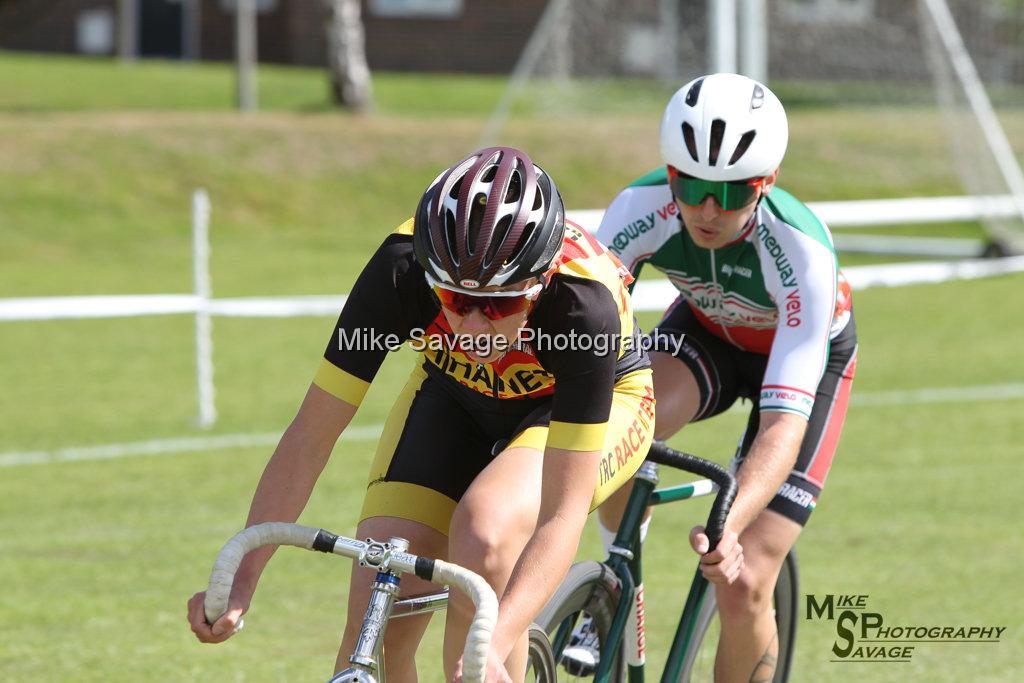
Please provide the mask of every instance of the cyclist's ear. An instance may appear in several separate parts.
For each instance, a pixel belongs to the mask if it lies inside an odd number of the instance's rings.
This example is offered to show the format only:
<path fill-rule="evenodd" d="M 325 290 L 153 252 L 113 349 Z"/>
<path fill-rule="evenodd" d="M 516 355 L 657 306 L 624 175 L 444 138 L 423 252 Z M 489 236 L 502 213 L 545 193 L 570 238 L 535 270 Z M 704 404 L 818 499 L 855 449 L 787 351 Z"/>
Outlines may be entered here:
<path fill-rule="evenodd" d="M 780 173 L 780 167 L 776 167 L 776 169 L 770 174 L 764 177 L 762 185 L 762 194 L 768 194 L 775 184 L 776 183 Z"/>

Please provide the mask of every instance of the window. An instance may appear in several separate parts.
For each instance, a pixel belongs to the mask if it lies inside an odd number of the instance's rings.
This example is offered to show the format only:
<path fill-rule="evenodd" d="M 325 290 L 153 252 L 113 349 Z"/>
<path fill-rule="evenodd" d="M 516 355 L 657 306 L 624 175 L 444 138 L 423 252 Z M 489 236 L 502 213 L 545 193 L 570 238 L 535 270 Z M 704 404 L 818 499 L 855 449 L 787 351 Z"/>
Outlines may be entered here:
<path fill-rule="evenodd" d="M 779 9 L 782 17 L 785 21 L 797 23 L 818 23 L 822 24 L 837 23 L 857 23 L 869 21 L 874 15 L 875 0 L 781 0 Z"/>
<path fill-rule="evenodd" d="M 264 14 L 274 12 L 277 8 L 278 0 L 254 0 L 255 10 L 260 14 Z M 219 3 L 222 10 L 233 14 L 238 4 L 238 0 L 220 0 Z"/>
<path fill-rule="evenodd" d="M 417 17 L 442 19 L 460 17 L 463 10 L 463 0 L 369 0 L 368 5 L 369 13 L 375 16 L 386 17 Z"/>
<path fill-rule="evenodd" d="M 110 54 L 114 48 L 114 18 L 111 9 L 102 8 L 82 11 L 76 17 L 76 44 L 79 51 L 85 54 Z"/>

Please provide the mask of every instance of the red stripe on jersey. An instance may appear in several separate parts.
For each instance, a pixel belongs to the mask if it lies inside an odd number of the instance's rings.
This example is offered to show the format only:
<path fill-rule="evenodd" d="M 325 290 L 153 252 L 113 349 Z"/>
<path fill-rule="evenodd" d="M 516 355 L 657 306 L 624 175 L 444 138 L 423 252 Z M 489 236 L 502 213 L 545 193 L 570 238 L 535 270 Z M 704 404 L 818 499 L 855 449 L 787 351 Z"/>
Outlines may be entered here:
<path fill-rule="evenodd" d="M 844 423 L 856 367 L 856 353 L 850 360 L 844 370 L 835 399 L 830 409 L 830 413 L 821 442 L 817 451 L 813 457 L 807 471 L 806 478 L 812 483 L 821 488 L 829 470 L 836 451 Z"/>
<path fill-rule="evenodd" d="M 719 338 L 745 351 L 766 355 L 770 353 L 775 334 L 775 328 L 756 329 L 738 326 L 726 326 L 714 321 L 698 308 L 691 305 L 690 307 L 703 327 Z"/>
<path fill-rule="evenodd" d="M 768 385 L 766 384 L 762 386 L 762 389 L 783 389 L 803 394 L 812 398 L 816 398 L 814 394 L 801 389 L 785 385 Z"/>
<path fill-rule="evenodd" d="M 559 259 L 560 263 L 564 263 L 587 257 L 589 254 L 575 241 L 571 239 L 564 239 L 563 244 L 561 258 Z"/>

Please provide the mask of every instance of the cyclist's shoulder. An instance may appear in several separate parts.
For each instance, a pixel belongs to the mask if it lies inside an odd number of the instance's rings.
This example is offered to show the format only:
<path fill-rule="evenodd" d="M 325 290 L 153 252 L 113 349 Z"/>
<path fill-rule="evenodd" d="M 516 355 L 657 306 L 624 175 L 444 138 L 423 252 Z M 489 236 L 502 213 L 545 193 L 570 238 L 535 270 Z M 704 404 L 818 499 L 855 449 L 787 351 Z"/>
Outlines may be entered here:
<path fill-rule="evenodd" d="M 620 298 L 626 301 L 625 307 L 631 312 L 631 306 L 624 292 L 632 277 L 619 260 L 595 237 L 571 221 L 567 221 L 562 251 L 548 274 L 550 282 L 544 296 L 550 310 L 579 319 L 588 319 L 597 322 L 604 316 L 618 317 L 619 311 L 615 301 Z"/>
<path fill-rule="evenodd" d="M 368 314 L 377 319 L 391 318 L 401 312 L 410 320 L 420 321 L 428 317 L 435 307 L 425 280 L 422 268 L 416 258 L 412 235 L 412 218 L 385 236 L 379 246 L 363 267 L 349 295 L 349 300 L 365 310 Z M 382 305 L 386 301 L 392 305 Z"/>
<path fill-rule="evenodd" d="M 775 187 L 765 196 L 761 206 L 761 222 L 758 228 L 758 233 L 762 238 L 772 233 L 778 233 L 803 236 L 834 252 L 834 247 L 830 233 L 826 225 L 807 205 L 792 194 L 780 187 Z"/>
<path fill-rule="evenodd" d="M 560 271 L 553 274 L 540 301 L 544 304 L 538 312 L 544 314 L 537 317 L 537 321 L 544 320 L 546 326 L 555 326 L 560 327 L 576 325 L 583 321 L 588 323 L 587 327 L 603 327 L 605 319 L 618 318 L 620 313 L 615 294 L 608 285 L 612 283 L 571 272 Z"/>
<path fill-rule="evenodd" d="M 629 266 L 640 256 L 653 253 L 679 231 L 678 208 L 675 203 L 667 179 L 667 171 L 661 167 L 637 179 L 618 194 L 606 210 L 597 233 L 598 239 Z"/>
<path fill-rule="evenodd" d="M 415 260 L 413 244 L 413 226 L 414 220 L 410 218 L 386 234 L 373 254 L 368 261 L 367 267 L 386 268 L 400 267 L 406 270 Z"/>

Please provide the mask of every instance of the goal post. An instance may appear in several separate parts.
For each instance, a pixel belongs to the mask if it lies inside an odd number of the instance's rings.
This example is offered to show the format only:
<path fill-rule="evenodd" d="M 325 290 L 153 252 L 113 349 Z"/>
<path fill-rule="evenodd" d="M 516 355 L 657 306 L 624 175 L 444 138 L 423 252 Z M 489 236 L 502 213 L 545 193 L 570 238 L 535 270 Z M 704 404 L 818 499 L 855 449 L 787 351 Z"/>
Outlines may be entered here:
<path fill-rule="evenodd" d="M 816 201 L 963 195 L 984 203 L 988 197 L 1010 197 L 1022 208 L 1010 216 L 986 216 L 979 221 L 988 239 L 1010 252 L 1024 253 L 1024 178 L 1011 141 L 1024 132 L 1024 1 L 1002 0 L 549 0 L 480 142 L 514 144 L 515 122 L 530 117 L 586 123 L 608 121 L 656 122 L 671 92 L 695 76 L 731 67 L 768 81 L 789 109 L 794 127 L 782 185 L 800 180 L 801 195 Z M 877 188 L 862 197 L 844 193 L 843 173 L 871 179 Z M 655 136 L 650 143 L 651 167 L 658 161 Z M 809 125 L 817 128 L 814 139 L 800 133 Z M 579 143 L 598 146 L 606 141 L 590 138 Z M 800 142 L 806 139 L 827 141 L 815 146 Z"/>
<path fill-rule="evenodd" d="M 989 97 L 946 0 L 919 0 L 922 10 L 932 22 L 933 37 L 929 52 L 937 82 L 937 90 L 952 131 L 959 129 L 962 117 L 957 117 L 958 109 L 963 107 L 960 96 L 964 98 L 990 154 L 1004 186 L 1013 198 L 1019 218 L 1024 219 L 1024 173 Z M 992 237 L 1002 243 L 1006 251 L 1024 254 L 1024 234 L 1014 222 L 1000 221 L 988 221 L 988 226 Z M 964 184 L 972 191 L 985 191 L 974 185 L 979 179 L 974 173 L 981 167 L 986 167 L 991 178 L 992 166 L 979 161 L 970 168 L 959 167 Z M 961 159 L 966 159 L 975 153 L 976 141 L 967 141 L 958 135 L 950 135 L 950 141 L 956 155 Z M 950 70 L 957 81 L 951 84 Z"/>

